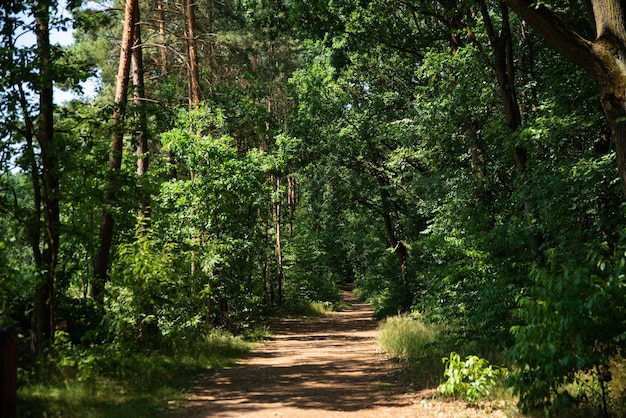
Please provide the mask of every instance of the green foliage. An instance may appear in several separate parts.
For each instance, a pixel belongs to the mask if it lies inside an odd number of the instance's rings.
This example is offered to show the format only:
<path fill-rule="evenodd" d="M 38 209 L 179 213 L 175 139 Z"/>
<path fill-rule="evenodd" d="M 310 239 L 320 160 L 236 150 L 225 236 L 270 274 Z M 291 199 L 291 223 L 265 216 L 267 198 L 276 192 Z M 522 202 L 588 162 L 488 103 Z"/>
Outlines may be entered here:
<path fill-rule="evenodd" d="M 389 317 L 383 321 L 379 328 L 377 336 L 377 341 L 388 354 L 393 358 L 409 362 L 413 362 L 426 356 L 430 350 L 437 337 L 437 331 L 432 325 L 428 325 L 420 320 L 406 314 Z"/>
<path fill-rule="evenodd" d="M 117 251 L 118 256 L 113 269 L 109 292 L 110 296 L 106 321 L 115 339 L 130 341 L 140 338 L 153 339 L 187 327 L 195 328 L 200 321 L 198 312 L 188 308 L 199 302 L 187 294 L 191 289 L 198 290 L 198 298 L 203 294 L 203 290 L 183 273 L 180 267 L 186 263 L 173 243 L 162 243 L 155 239 L 151 230 L 140 227 L 133 242 L 118 246 Z"/>
<path fill-rule="evenodd" d="M 35 373 L 27 375 L 22 371 L 18 399 L 18 416 L 110 417 L 153 417 L 162 413 L 173 402 L 183 401 L 195 378 L 206 371 L 231 366 L 250 349 L 251 343 L 223 332 L 210 332 L 194 330 L 187 333 L 179 333 L 171 338 L 165 338 L 157 350 L 139 350 L 134 346 L 125 344 L 97 345 L 88 348 L 72 344 L 66 334 L 57 332 L 54 355 L 38 365 Z"/>
<path fill-rule="evenodd" d="M 501 383 L 500 378 L 506 377 L 508 373 L 507 368 L 496 368 L 490 364 L 487 360 L 473 355 L 467 356 L 464 361 L 459 354 L 452 352 L 449 357 L 441 359 L 445 365 L 444 377 L 448 379 L 438 387 L 438 392 L 446 396 L 456 396 L 471 402 L 488 397 L 497 385 Z"/>
<path fill-rule="evenodd" d="M 520 396 L 520 406 L 526 410 L 538 408 L 556 408 L 586 399 L 590 395 L 585 391 L 571 390 L 570 383 L 577 387 L 584 386 L 582 379 L 587 375 L 595 375 L 605 403 L 604 388 L 610 377 L 610 358 L 625 348 L 626 334 L 626 287 L 625 274 L 626 258 L 623 242 L 613 250 L 613 254 L 606 248 L 599 252 L 591 252 L 583 265 L 576 265 L 555 251 L 550 254 L 550 267 L 545 269 L 537 268 L 532 273 L 534 282 L 527 292 L 518 298 L 519 314 L 522 324 L 511 329 L 517 340 L 507 355 L 516 366 L 511 381 L 513 388 Z"/>

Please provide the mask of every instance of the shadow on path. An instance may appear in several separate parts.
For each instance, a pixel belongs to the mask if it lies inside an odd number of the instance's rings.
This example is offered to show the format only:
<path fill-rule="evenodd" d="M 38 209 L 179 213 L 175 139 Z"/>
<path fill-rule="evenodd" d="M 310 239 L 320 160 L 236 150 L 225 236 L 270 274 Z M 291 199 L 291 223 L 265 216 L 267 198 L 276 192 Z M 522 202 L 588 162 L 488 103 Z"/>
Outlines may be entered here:
<path fill-rule="evenodd" d="M 352 305 L 348 309 L 309 321 L 283 320 L 271 326 L 272 333 L 276 335 L 273 341 L 257 349 L 238 366 L 222 370 L 203 377 L 188 405 L 176 413 L 180 417 L 230 417 L 251 416 L 258 417 L 281 416 L 288 417 L 368 416 L 367 411 L 377 408 L 399 407 L 406 399 L 396 398 L 390 391 L 394 378 L 394 371 L 379 352 L 375 340 L 377 322 L 372 319 L 373 311 L 367 304 L 358 302 L 351 291 L 344 291 L 343 298 Z"/>

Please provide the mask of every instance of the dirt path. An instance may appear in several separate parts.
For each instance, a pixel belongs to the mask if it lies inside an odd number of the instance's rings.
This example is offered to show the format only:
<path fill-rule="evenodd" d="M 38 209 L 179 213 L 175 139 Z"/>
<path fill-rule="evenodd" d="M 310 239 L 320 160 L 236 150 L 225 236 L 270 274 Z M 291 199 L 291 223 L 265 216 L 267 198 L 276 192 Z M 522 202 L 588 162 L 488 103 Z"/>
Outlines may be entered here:
<path fill-rule="evenodd" d="M 207 375 L 184 408 L 178 411 L 175 416 L 183 418 L 202 417 L 287 417 L 291 418 L 360 417 L 449 417 L 506 416 L 499 411 L 489 414 L 485 411 L 466 408 L 463 403 L 432 400 L 433 390 L 410 394 L 398 387 L 398 372 L 380 351 L 375 340 L 377 322 L 372 319 L 373 310 L 367 305 L 356 300 L 352 292 L 343 293 L 344 299 L 353 305 L 349 309 L 309 321 L 285 320 L 270 328 L 276 336 L 273 341 L 258 348 L 238 366 Z"/>

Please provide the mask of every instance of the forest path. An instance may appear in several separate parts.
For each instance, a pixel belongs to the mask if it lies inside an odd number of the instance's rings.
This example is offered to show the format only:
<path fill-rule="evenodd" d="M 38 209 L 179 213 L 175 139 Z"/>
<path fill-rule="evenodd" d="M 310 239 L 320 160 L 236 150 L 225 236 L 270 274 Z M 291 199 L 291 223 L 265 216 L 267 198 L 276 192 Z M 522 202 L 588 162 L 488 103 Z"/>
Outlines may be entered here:
<path fill-rule="evenodd" d="M 352 292 L 348 290 L 343 293 L 343 299 L 352 305 L 348 309 L 310 320 L 281 320 L 269 328 L 275 337 L 272 341 L 257 348 L 237 366 L 206 375 L 197 384 L 187 404 L 171 415 L 183 418 L 202 417 L 253 417 L 257 418 L 276 417 L 302 418 L 349 417 L 454 417 L 505 416 L 498 411 L 488 415 L 485 411 L 468 408 L 461 402 L 432 400 L 433 390 L 409 394 L 398 384 L 399 372 L 380 350 L 375 340 L 378 323 L 372 318 L 373 310 L 370 306 L 357 300 Z"/>

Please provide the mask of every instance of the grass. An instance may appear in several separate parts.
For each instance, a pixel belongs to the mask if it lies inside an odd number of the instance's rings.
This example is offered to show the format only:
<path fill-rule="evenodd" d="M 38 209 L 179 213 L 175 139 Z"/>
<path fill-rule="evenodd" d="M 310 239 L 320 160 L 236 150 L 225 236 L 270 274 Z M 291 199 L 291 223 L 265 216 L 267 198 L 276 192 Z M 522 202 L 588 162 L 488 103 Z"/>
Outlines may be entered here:
<path fill-rule="evenodd" d="M 341 305 L 331 302 L 323 302 L 317 301 L 311 302 L 303 301 L 296 304 L 292 303 L 283 307 L 277 314 L 281 317 L 295 317 L 299 318 L 316 317 L 322 316 L 341 309 Z"/>
<path fill-rule="evenodd" d="M 22 381 L 18 393 L 18 417 L 85 417 L 89 418 L 114 417 L 162 417 L 167 410 L 180 405 L 203 373 L 235 364 L 237 359 L 249 352 L 252 342 L 221 332 L 212 332 L 212 334 L 183 337 L 164 342 L 158 349 L 142 349 L 116 346 L 81 348 L 67 346 L 60 349 L 56 355 L 37 367 L 37 372 L 26 373 L 21 369 Z"/>
<path fill-rule="evenodd" d="M 445 355 L 440 346 L 440 339 L 441 333 L 439 328 L 425 323 L 409 315 L 405 314 L 386 318 L 380 324 L 377 335 L 377 340 L 381 347 L 385 350 L 392 360 L 398 361 L 401 365 L 406 378 L 415 390 L 437 387 L 442 378 L 444 369 L 441 358 Z"/>
<path fill-rule="evenodd" d="M 378 331 L 377 339 L 382 348 L 401 365 L 406 379 L 414 390 L 431 389 L 444 382 L 444 365 L 441 357 L 449 357 L 452 351 L 463 352 L 463 358 L 475 351 L 494 359 L 496 364 L 502 361 L 501 355 L 491 352 L 488 348 L 460 342 L 452 330 L 427 324 L 409 315 L 397 315 L 382 321 Z M 595 416 L 603 416 L 599 386 L 593 384 L 593 374 L 582 374 L 578 380 L 578 384 L 574 383 L 565 388 L 576 394 L 583 394 L 584 402 L 551 412 L 550 416 L 557 418 L 581 418 Z M 545 411 L 536 411 L 523 416 L 516 406 L 518 400 L 506 386 L 505 378 L 498 376 L 495 387 L 490 387 L 487 395 L 469 403 L 479 407 L 496 408 L 504 412 L 509 417 L 528 417 L 537 418 L 546 416 Z M 610 417 L 626 416 L 626 360 L 620 355 L 611 360 L 611 380 L 607 386 L 609 399 L 608 409 Z M 580 385 L 583 380 L 590 383 Z"/>
<path fill-rule="evenodd" d="M 380 327 L 377 339 L 379 343 L 392 358 L 409 361 L 413 361 L 422 357 L 428 352 L 429 346 L 434 343 L 436 336 L 436 332 L 434 328 L 425 324 L 421 321 L 414 319 L 408 315 L 398 315 L 386 319 Z"/>
<path fill-rule="evenodd" d="M 458 351 L 457 341 L 449 336 L 450 331 L 442 326 L 428 324 L 410 315 L 405 314 L 390 317 L 381 322 L 377 336 L 378 342 L 391 358 L 399 362 L 404 372 L 404 376 L 414 391 L 437 388 L 444 380 L 444 369 L 443 357 L 449 357 L 452 351 Z M 499 379 L 498 386 L 492 389 L 489 396 L 472 403 L 478 407 L 491 409 L 496 408 L 505 411 L 506 415 L 512 417 L 520 417 L 515 406 L 516 401 L 505 387 L 504 379 Z"/>

